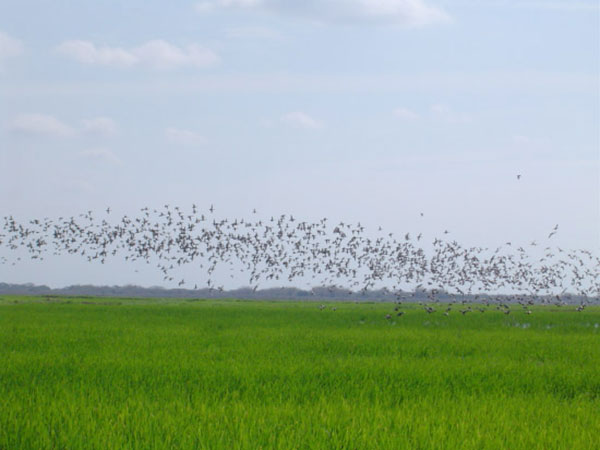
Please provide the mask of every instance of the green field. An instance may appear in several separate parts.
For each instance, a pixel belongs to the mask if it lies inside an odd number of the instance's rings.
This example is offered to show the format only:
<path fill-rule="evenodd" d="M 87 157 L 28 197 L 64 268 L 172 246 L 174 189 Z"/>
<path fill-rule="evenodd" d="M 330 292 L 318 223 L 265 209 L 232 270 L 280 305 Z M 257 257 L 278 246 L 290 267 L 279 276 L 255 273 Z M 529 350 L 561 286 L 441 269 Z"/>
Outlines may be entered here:
<path fill-rule="evenodd" d="M 572 307 L 534 307 L 531 316 L 518 309 L 508 316 L 491 308 L 487 312 L 428 314 L 416 305 L 407 307 L 405 316 L 385 320 L 391 304 L 359 303 L 327 303 L 327 309 L 320 310 L 317 303 L 236 301 L 24 298 L 0 297 L 0 449 L 159 448 L 192 448 L 363 449 L 374 448 L 600 449 L 600 307 L 590 307 L 579 313 Z"/>

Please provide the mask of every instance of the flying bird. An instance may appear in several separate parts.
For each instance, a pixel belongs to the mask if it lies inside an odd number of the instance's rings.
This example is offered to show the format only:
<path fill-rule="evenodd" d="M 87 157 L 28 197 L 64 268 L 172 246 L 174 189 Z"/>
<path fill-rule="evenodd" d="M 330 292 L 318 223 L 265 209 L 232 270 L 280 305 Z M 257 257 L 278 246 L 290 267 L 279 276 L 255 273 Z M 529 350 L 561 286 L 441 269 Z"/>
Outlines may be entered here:
<path fill-rule="evenodd" d="M 516 291 L 516 295 L 485 297 L 485 304 L 496 303 L 498 309 L 509 315 L 511 302 L 527 306 L 536 301 L 561 305 L 575 302 L 566 289 L 577 292 L 580 312 L 595 295 L 600 285 L 600 259 L 587 250 L 553 249 L 547 246 L 544 255 L 529 255 L 527 249 L 508 241 L 496 250 L 480 247 L 465 247 L 455 240 L 435 237 L 432 249 L 421 248 L 422 233 L 415 233 L 417 239 L 410 239 L 410 233 L 378 233 L 376 240 L 363 225 L 344 222 L 334 225 L 323 219 L 313 222 L 289 214 L 268 221 L 228 218 L 208 220 L 203 214 L 196 215 L 195 203 L 192 214 L 185 214 L 181 208 L 166 204 L 163 209 L 142 208 L 139 216 L 124 216 L 113 225 L 104 219 L 95 221 L 92 211 L 74 217 L 44 218 L 20 222 L 11 216 L 0 217 L 0 252 L 17 250 L 34 259 L 42 259 L 46 253 L 59 256 L 63 254 L 79 255 L 87 261 L 108 262 L 111 257 L 133 262 L 155 263 L 162 279 L 183 286 L 188 283 L 172 272 L 195 263 L 199 277 L 206 281 L 210 292 L 224 292 L 224 286 L 213 286 L 212 275 L 223 267 L 247 273 L 254 292 L 263 280 L 277 281 L 312 280 L 313 286 L 329 286 L 328 290 L 345 296 L 362 295 L 381 283 L 389 290 L 380 289 L 381 295 L 401 300 L 411 298 L 424 304 L 425 312 L 432 314 L 441 308 L 431 306 L 442 301 L 482 303 L 471 291 L 476 285 L 489 292 L 501 290 Z M 16 255 L 14 263 L 2 254 L 0 264 L 14 264 L 22 258 Z M 484 312 L 490 309 L 463 307 L 461 315 L 477 310 Z M 404 292 L 400 286 L 410 284 L 412 292 Z M 548 236 L 553 236 L 560 227 L 557 223 Z M 401 315 L 398 308 L 390 314 Z M 561 293 L 555 296 L 553 292 L 561 289 Z M 198 283 L 190 282 L 197 290 Z"/>

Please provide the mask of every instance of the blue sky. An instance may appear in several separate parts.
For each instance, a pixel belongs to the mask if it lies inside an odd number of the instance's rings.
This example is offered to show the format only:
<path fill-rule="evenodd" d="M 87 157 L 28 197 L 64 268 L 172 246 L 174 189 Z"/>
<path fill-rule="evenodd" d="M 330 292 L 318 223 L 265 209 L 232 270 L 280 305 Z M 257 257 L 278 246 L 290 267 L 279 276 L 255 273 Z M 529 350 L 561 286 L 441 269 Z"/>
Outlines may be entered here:
<path fill-rule="evenodd" d="M 5 1 L 0 3 L 0 191 L 2 212 L 20 217 L 55 216 L 111 206 L 116 212 L 132 214 L 144 205 L 216 205 L 223 216 L 247 217 L 254 207 L 266 216 L 290 213 L 313 220 L 325 216 L 398 231 L 422 231 L 432 237 L 447 228 L 465 244 L 494 245 L 510 240 L 523 243 L 545 236 L 559 222 L 554 244 L 597 251 L 600 246 L 599 11 L 597 1 L 405 0 L 218 0 L 191 2 L 126 1 Z M 131 272 L 118 266 L 80 268 L 76 261 L 63 260 L 60 268 L 33 262 L 8 268 L 7 281 L 35 281 L 58 285 L 81 282 L 154 284 L 153 273 Z"/>

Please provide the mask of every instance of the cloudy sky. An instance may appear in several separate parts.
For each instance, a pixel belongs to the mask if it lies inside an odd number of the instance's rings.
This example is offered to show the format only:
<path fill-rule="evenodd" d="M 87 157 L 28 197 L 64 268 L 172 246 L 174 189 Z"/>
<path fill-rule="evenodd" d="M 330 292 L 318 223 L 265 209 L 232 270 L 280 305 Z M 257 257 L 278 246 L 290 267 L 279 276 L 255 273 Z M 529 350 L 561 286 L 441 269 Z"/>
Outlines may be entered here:
<path fill-rule="evenodd" d="M 308 219 L 350 220 L 399 232 L 420 230 L 432 237 L 447 229 L 464 244 L 495 245 L 506 241 L 525 242 L 544 238 L 556 224 L 561 224 L 553 244 L 596 251 L 600 248 L 599 119 L 599 12 L 597 0 L 207 0 L 196 2 L 11 0 L 0 2 L 0 211 L 21 218 L 67 215 L 110 207 L 117 213 L 133 214 L 143 206 L 214 204 L 221 216 L 249 216 L 253 208 L 266 216 L 289 213 Z M 56 286 L 78 282 L 158 284 L 154 272 L 124 270 L 119 265 L 82 267 L 77 261 L 62 260 L 3 267 L 2 282 L 44 282 Z"/>

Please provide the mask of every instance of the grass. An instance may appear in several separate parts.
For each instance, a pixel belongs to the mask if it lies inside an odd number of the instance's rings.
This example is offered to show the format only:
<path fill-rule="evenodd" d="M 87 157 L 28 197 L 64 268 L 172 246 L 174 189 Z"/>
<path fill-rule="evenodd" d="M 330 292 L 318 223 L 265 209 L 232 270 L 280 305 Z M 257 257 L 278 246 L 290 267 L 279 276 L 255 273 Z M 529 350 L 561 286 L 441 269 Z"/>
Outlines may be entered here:
<path fill-rule="evenodd" d="M 390 304 L 338 303 L 320 311 L 317 303 L 182 300 L 80 299 L 0 297 L 0 449 L 81 448 L 190 448 L 367 449 L 371 448 L 584 449 L 600 448 L 600 307 L 590 307 L 579 313 L 572 307 L 534 307 L 531 316 L 518 310 L 509 315 L 496 311 L 429 315 L 415 305 L 406 307 L 406 315 L 385 320 Z"/>

